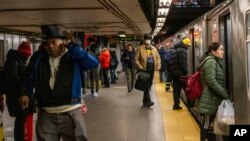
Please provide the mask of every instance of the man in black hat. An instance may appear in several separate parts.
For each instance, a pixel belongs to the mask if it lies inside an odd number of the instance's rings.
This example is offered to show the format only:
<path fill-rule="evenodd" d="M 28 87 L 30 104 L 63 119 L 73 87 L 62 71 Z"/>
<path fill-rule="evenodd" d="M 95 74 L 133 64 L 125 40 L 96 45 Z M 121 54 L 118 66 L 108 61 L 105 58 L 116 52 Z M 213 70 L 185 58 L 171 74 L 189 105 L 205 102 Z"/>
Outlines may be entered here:
<path fill-rule="evenodd" d="M 35 95 L 38 105 L 38 116 L 36 124 L 36 130 L 37 140 L 42 141 L 59 141 L 61 137 L 65 141 L 87 141 L 85 127 L 84 118 L 81 109 L 81 71 L 91 69 L 97 67 L 98 63 L 97 59 L 86 52 L 76 44 L 72 42 L 67 43 L 67 41 L 65 37 L 57 26 L 42 26 L 42 34 L 47 43 L 44 51 L 41 51 L 31 58 L 27 70 L 27 83 L 23 90 L 22 96 L 19 100 L 23 108 L 28 107 L 29 97 L 32 96 L 33 88 L 35 88 Z"/>
<path fill-rule="evenodd" d="M 159 70 L 161 66 L 161 60 L 159 54 L 157 50 L 151 43 L 151 35 L 149 34 L 145 34 L 144 37 L 144 44 L 140 45 L 136 51 L 135 58 L 135 63 L 138 69 L 142 71 L 148 71 L 146 72 L 150 74 L 150 84 L 148 88 L 144 91 L 143 100 L 143 107 L 151 107 L 155 103 L 151 101 L 150 94 L 149 92 L 152 84 L 154 75 L 154 71 Z"/>

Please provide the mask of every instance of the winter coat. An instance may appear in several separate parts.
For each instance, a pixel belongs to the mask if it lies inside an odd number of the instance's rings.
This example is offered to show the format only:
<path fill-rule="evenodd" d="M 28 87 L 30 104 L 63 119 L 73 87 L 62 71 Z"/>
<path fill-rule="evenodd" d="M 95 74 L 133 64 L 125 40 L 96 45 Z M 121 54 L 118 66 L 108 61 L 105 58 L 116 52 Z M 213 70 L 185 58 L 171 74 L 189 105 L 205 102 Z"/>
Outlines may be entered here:
<path fill-rule="evenodd" d="M 219 105 L 223 99 L 228 99 L 229 97 L 225 89 L 225 82 L 224 74 L 223 70 L 222 65 L 218 58 L 212 55 L 210 55 L 204 59 L 208 59 L 204 64 L 201 78 L 203 87 L 204 88 L 200 99 L 199 106 L 199 113 L 204 114 L 215 115 L 217 111 Z"/>
<path fill-rule="evenodd" d="M 169 72 L 172 77 L 174 77 L 178 78 L 179 76 L 183 76 L 188 74 L 187 63 L 187 51 L 188 47 L 186 45 L 185 46 L 183 42 L 178 42 L 180 43 L 175 44 L 174 49 L 175 47 L 175 52 L 174 50 L 172 57 L 171 55 L 171 60 L 169 62 Z"/>
<path fill-rule="evenodd" d="M 99 48 L 98 44 L 95 43 L 95 42 L 91 42 L 93 43 L 90 43 L 89 47 L 87 49 L 88 53 L 92 54 L 93 55 L 97 58 L 98 58 L 99 54 Z"/>
<path fill-rule="evenodd" d="M 105 69 L 109 69 L 110 67 L 110 54 L 109 50 L 103 50 L 100 55 L 99 58 L 100 64 L 101 62 L 101 67 Z"/>
<path fill-rule="evenodd" d="M 110 54 L 110 69 L 116 69 L 119 63 L 119 60 L 118 59 L 115 51 L 111 51 Z M 112 60 L 112 64 L 111 62 Z"/>
<path fill-rule="evenodd" d="M 56 76 L 56 80 L 54 84 L 54 88 L 52 90 L 49 83 L 51 74 L 51 70 L 49 60 L 50 57 L 46 50 L 41 50 L 35 53 L 31 58 L 29 64 L 27 68 L 26 81 L 25 90 L 23 95 L 32 95 L 33 88 L 35 88 L 35 97 L 38 103 L 38 107 L 50 107 L 68 105 L 81 104 L 81 76 L 82 71 L 94 68 L 97 68 L 98 62 L 96 58 L 80 48 L 77 44 L 71 43 L 67 47 L 68 51 L 61 58 L 59 62 L 58 70 Z"/>
<path fill-rule="evenodd" d="M 144 43 L 143 45 L 139 46 L 137 50 L 136 51 L 135 58 L 135 62 L 137 69 L 144 70 L 146 70 L 147 58 L 146 47 Z M 154 63 L 154 66 L 155 70 L 160 70 L 161 66 L 161 60 L 159 54 L 157 50 L 154 46 L 151 46 Z"/>
<path fill-rule="evenodd" d="M 128 69 L 126 68 L 132 69 L 133 68 L 134 70 L 135 66 L 135 61 L 134 63 L 135 59 L 135 51 L 134 50 L 130 52 L 126 51 L 122 54 L 121 61 L 123 63 L 124 67 L 124 69 Z M 128 58 L 130 59 L 125 59 Z"/>
<path fill-rule="evenodd" d="M 10 116 L 14 117 L 22 110 L 18 102 L 18 100 L 21 95 L 21 89 L 24 83 L 24 79 L 26 68 L 27 67 L 26 64 L 27 58 L 24 58 L 20 57 L 20 56 L 16 50 L 12 50 L 12 49 L 8 51 L 6 58 L 7 58 L 5 64 L 4 68 L 6 84 L 7 84 L 6 101 L 8 109 Z M 29 109 L 31 113 L 35 112 L 35 106 L 31 98 L 29 105 Z"/>
<path fill-rule="evenodd" d="M 166 70 L 166 62 L 164 61 L 166 53 L 166 50 L 165 52 L 164 47 L 163 47 L 158 50 L 161 60 L 161 67 L 160 71 L 163 72 L 167 71 Z"/>

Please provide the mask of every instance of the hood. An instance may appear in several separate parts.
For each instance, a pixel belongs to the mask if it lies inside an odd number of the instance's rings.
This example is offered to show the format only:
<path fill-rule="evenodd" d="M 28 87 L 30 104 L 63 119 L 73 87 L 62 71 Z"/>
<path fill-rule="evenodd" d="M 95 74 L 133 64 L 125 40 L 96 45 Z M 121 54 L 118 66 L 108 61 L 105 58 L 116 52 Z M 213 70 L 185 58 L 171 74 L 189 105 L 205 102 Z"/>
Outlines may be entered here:
<path fill-rule="evenodd" d="M 19 55 L 17 50 L 10 49 L 7 54 L 6 58 L 9 59 L 14 59 L 18 61 L 24 62 L 25 63 L 26 62 L 28 58 L 26 57 L 22 57 Z"/>
<path fill-rule="evenodd" d="M 6 58 L 9 59 L 16 58 L 14 59 L 19 59 L 18 52 L 16 50 L 10 49 L 7 54 Z"/>

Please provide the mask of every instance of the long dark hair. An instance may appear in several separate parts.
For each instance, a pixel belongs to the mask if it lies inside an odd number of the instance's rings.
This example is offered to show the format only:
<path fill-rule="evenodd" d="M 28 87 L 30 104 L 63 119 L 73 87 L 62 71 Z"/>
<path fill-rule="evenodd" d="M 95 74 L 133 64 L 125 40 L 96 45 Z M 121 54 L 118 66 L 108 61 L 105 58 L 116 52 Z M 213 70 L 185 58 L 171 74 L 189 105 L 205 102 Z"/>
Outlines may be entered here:
<path fill-rule="evenodd" d="M 214 42 L 210 45 L 209 45 L 208 49 L 205 53 L 201 58 L 200 61 L 201 62 L 211 53 L 213 52 L 211 51 L 216 51 L 220 46 L 221 44 L 218 42 Z"/>

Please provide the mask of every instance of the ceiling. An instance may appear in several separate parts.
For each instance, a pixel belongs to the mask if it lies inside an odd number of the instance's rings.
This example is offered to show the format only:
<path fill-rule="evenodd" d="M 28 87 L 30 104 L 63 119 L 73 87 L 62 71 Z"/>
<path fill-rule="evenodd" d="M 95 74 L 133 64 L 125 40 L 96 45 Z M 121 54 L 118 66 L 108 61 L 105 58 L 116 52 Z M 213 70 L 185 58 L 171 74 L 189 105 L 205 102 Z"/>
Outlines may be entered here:
<path fill-rule="evenodd" d="M 40 25 L 49 24 L 56 24 L 61 26 L 63 30 L 67 30 L 79 32 L 83 31 L 87 34 L 100 35 L 116 35 L 120 32 L 124 32 L 130 34 L 138 35 L 151 32 L 151 28 L 146 17 L 141 9 L 140 5 L 137 0 L 0 0 L 0 28 L 11 29 L 21 31 L 33 32 L 40 33 Z"/>

